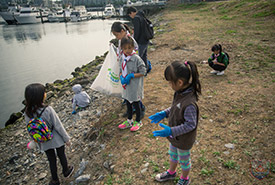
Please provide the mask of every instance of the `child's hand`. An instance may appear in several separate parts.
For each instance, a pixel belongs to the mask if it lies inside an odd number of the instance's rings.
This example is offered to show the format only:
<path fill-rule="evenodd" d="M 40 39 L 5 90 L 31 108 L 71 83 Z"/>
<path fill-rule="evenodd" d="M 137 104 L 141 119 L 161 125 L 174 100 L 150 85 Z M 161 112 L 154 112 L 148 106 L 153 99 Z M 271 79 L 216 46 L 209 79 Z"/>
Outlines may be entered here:
<path fill-rule="evenodd" d="M 76 113 L 75 109 L 73 112 L 72 110 L 72 114 L 76 114 Z"/>
<path fill-rule="evenodd" d="M 159 130 L 155 131 L 152 132 L 155 137 L 159 136 L 162 137 L 167 137 L 173 134 L 172 133 L 172 132 L 170 127 L 161 123 L 158 125 L 164 128 L 163 130 Z"/>
<path fill-rule="evenodd" d="M 125 78 L 121 75 L 120 76 L 120 80 L 122 85 L 126 84 Z"/>
<path fill-rule="evenodd" d="M 134 78 L 134 73 L 132 73 L 128 74 L 125 78 L 125 81 L 127 85 L 129 84 L 131 79 Z"/>
<path fill-rule="evenodd" d="M 66 146 L 70 147 L 71 145 L 70 139 L 68 142 L 67 140 L 66 144 L 65 142 Z"/>
<path fill-rule="evenodd" d="M 149 119 L 153 120 L 150 122 L 152 123 L 157 123 L 161 121 L 161 120 L 167 116 L 165 111 L 160 111 L 162 112 L 159 112 L 153 115 L 149 116 Z"/>

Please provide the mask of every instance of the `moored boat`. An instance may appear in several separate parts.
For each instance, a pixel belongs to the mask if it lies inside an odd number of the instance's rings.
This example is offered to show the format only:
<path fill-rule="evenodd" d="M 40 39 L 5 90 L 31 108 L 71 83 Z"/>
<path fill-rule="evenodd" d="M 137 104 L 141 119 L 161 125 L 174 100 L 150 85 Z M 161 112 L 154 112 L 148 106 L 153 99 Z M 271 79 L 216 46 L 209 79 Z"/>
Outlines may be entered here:
<path fill-rule="evenodd" d="M 19 14 L 19 12 L 20 6 L 19 6 L 16 4 L 11 4 L 9 5 L 7 10 L 3 12 L 0 12 L 0 14 L 7 24 L 16 24 L 17 22 L 14 16 L 18 14 Z"/>
<path fill-rule="evenodd" d="M 21 7 L 19 14 L 18 14 L 14 16 L 18 24 L 32 24 L 41 22 L 41 17 L 39 11 L 40 10 L 38 10 L 34 7 Z"/>

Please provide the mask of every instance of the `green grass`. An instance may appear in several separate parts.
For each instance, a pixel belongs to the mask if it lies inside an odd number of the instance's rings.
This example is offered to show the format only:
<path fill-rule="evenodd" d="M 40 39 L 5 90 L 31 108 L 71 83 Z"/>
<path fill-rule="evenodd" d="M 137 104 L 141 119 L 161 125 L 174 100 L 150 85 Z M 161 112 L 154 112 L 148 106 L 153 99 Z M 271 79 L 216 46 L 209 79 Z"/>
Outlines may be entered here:
<path fill-rule="evenodd" d="M 234 17 L 229 17 L 226 15 L 223 16 L 219 19 L 224 20 L 232 20 L 233 18 Z"/>
<path fill-rule="evenodd" d="M 209 176 L 213 174 L 214 172 L 211 168 L 207 169 L 209 168 L 205 168 L 201 169 L 201 170 L 200 174 L 205 176 Z"/>
<path fill-rule="evenodd" d="M 220 156 L 220 152 L 217 151 L 212 153 L 214 154 L 212 155 L 216 156 Z"/>
<path fill-rule="evenodd" d="M 108 175 L 107 178 L 107 182 L 104 184 L 111 185 L 113 184 L 113 179 L 111 175 Z"/>
<path fill-rule="evenodd" d="M 275 15 L 275 10 L 273 11 L 266 11 L 257 13 L 252 16 L 255 18 L 262 17 L 266 17 L 271 15 Z"/>
<path fill-rule="evenodd" d="M 235 30 L 228 30 L 224 33 L 229 34 L 234 34 L 238 32 Z"/>
<path fill-rule="evenodd" d="M 237 168 L 237 163 L 235 161 L 231 160 L 227 161 L 223 163 L 224 167 L 231 169 L 233 169 Z"/>

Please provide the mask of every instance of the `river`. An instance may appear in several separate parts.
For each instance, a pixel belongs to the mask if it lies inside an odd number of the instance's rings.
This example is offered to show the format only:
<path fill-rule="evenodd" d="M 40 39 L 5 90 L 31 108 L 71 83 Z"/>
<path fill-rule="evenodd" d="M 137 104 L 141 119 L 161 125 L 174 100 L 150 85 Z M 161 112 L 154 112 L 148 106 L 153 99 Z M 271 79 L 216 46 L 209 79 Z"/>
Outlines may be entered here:
<path fill-rule="evenodd" d="M 0 78 L 0 128 L 3 128 L 11 113 L 18 112 L 23 108 L 22 101 L 24 98 L 24 89 L 28 84 L 37 82 L 43 84 L 60 79 L 71 78 L 71 72 L 77 67 L 88 63 L 95 58 L 95 56 L 101 55 L 108 50 L 109 42 L 114 37 L 110 31 L 111 25 L 116 20 L 93 20 L 75 23 L 71 22 L 65 23 L 50 23 L 26 25 L 9 25 L 3 24 L 3 20 L 1 17 L 0 22 Z"/>

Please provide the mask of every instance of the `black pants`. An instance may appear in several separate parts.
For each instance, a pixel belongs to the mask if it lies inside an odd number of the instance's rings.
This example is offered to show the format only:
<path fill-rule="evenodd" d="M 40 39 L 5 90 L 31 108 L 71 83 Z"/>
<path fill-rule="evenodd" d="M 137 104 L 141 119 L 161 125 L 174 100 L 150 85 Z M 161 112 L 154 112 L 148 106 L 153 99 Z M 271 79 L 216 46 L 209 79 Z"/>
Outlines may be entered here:
<path fill-rule="evenodd" d="M 217 71 L 221 71 L 220 72 L 225 70 L 226 68 L 226 66 L 222 66 L 217 64 L 215 64 L 211 61 L 212 62 L 208 62 L 209 66 L 213 69 Z"/>
<path fill-rule="evenodd" d="M 131 121 L 133 114 L 132 106 L 134 106 L 134 107 L 136 111 L 136 121 L 139 122 L 140 122 L 141 109 L 140 105 L 140 101 L 138 101 L 131 103 L 127 100 L 126 101 L 127 109 L 127 113 L 128 119 L 130 119 Z"/>
<path fill-rule="evenodd" d="M 55 151 L 56 150 L 58 158 L 59 158 L 62 166 L 63 171 L 63 175 L 67 170 L 68 172 L 68 168 L 67 159 L 65 153 L 65 146 L 63 145 L 62 147 L 54 149 L 50 149 L 46 151 L 45 152 L 47 156 L 49 162 L 51 174 L 52 175 L 52 179 L 56 181 L 57 180 L 58 180 L 57 170 L 57 166 L 56 161 L 57 163 Z"/>

